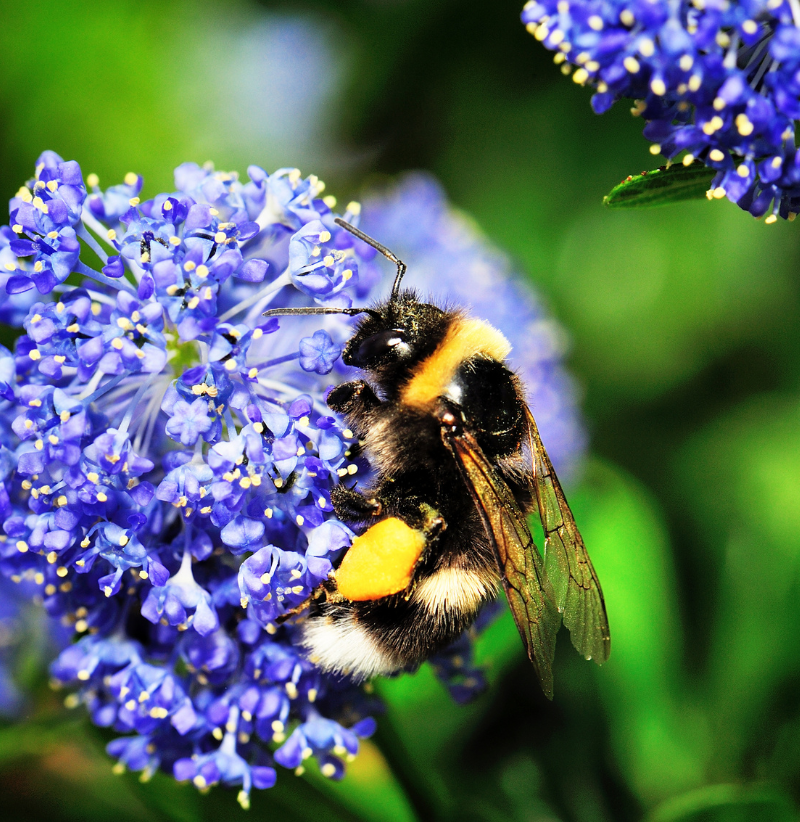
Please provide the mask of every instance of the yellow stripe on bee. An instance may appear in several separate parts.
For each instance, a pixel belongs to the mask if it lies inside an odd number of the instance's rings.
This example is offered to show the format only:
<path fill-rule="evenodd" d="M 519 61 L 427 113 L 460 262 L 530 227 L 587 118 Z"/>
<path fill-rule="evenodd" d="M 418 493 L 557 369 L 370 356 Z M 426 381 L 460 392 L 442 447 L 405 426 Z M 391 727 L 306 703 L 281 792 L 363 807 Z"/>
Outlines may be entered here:
<path fill-rule="evenodd" d="M 466 360 L 480 355 L 503 362 L 511 351 L 511 345 L 501 332 L 485 322 L 470 318 L 457 318 L 450 326 L 443 341 L 431 355 L 420 363 L 411 379 L 402 392 L 401 400 L 404 404 L 420 408 L 426 407 L 439 397 L 445 394 L 447 387 L 452 381 L 458 368 Z"/>
<path fill-rule="evenodd" d="M 363 534 L 355 538 L 335 575 L 338 590 L 341 595 L 352 601 L 376 600 L 403 591 L 410 585 L 416 564 L 426 544 L 425 535 L 397 518 L 392 517 L 380 521 L 371 527 Z"/>

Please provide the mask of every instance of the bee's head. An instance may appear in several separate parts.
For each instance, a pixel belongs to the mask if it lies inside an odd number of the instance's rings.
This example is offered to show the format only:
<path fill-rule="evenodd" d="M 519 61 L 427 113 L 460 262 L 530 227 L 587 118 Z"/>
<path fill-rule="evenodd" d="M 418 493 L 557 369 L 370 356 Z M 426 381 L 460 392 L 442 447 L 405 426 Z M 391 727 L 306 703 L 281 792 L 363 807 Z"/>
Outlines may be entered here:
<path fill-rule="evenodd" d="M 397 272 L 389 299 L 372 308 L 345 308 L 319 307 L 270 309 L 264 315 L 273 316 L 296 314 L 328 314 L 365 315 L 343 351 L 343 363 L 368 370 L 385 384 L 403 381 L 404 371 L 409 372 L 412 366 L 432 352 L 442 339 L 447 328 L 446 312 L 436 306 L 422 302 L 416 293 L 410 290 L 400 291 L 400 284 L 407 267 L 394 254 L 375 240 L 340 218 L 336 218 L 335 222 L 380 252 L 397 265 Z"/>
<path fill-rule="evenodd" d="M 411 366 L 432 352 L 439 343 L 445 329 L 443 321 L 446 312 L 435 306 L 421 301 L 415 292 L 407 290 L 393 295 L 390 299 L 370 310 L 361 321 L 354 335 L 347 344 L 343 353 L 343 363 L 378 373 L 395 372 Z"/>

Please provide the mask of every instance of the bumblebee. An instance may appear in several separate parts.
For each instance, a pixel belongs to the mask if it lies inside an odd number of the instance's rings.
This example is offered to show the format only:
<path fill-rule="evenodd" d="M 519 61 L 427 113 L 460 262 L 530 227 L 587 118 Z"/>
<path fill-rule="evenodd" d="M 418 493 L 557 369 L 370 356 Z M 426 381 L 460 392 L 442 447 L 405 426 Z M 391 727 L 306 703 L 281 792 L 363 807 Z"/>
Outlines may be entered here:
<path fill-rule="evenodd" d="M 343 417 L 375 469 L 375 479 L 365 489 L 336 485 L 331 496 L 336 516 L 361 531 L 328 581 L 314 593 L 301 626 L 303 645 L 319 668 L 362 680 L 415 667 L 454 640 L 471 625 L 484 604 L 495 597 L 502 582 L 514 619 L 545 694 L 552 699 L 552 669 L 557 631 L 563 620 L 579 653 L 601 665 L 610 655 L 610 632 L 601 587 L 529 408 L 521 382 L 505 363 L 511 347 L 500 331 L 458 309 L 443 308 L 424 302 L 413 290 L 400 290 L 406 267 L 390 250 L 338 217 L 335 222 L 396 264 L 397 272 L 389 298 L 369 308 L 278 308 L 266 315 L 331 314 L 363 315 L 343 352 L 343 363 L 361 369 L 365 377 L 336 386 L 327 396 L 328 406 Z M 545 536 L 543 557 L 535 544 L 525 517 L 537 510 Z"/>

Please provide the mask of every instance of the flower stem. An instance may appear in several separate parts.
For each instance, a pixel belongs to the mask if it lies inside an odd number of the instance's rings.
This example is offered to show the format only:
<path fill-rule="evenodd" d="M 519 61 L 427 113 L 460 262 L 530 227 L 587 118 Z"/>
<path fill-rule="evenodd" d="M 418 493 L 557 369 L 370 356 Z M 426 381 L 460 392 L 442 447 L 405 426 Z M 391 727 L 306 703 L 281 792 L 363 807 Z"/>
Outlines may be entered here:
<path fill-rule="evenodd" d="M 219 322 L 223 322 L 234 316 L 247 308 L 256 304 L 278 290 L 291 283 L 291 278 L 287 270 L 275 280 L 249 297 L 239 302 L 219 317 Z"/>
<path fill-rule="evenodd" d="M 77 233 L 80 238 L 93 250 L 104 264 L 108 261 L 108 255 L 93 236 L 88 231 L 82 222 L 79 226 Z"/>
<path fill-rule="evenodd" d="M 80 261 L 75 268 L 75 272 L 95 280 L 116 290 L 124 290 L 136 297 L 136 292 L 124 279 L 120 280 L 116 280 L 108 277 L 99 272 L 98 273 Z"/>

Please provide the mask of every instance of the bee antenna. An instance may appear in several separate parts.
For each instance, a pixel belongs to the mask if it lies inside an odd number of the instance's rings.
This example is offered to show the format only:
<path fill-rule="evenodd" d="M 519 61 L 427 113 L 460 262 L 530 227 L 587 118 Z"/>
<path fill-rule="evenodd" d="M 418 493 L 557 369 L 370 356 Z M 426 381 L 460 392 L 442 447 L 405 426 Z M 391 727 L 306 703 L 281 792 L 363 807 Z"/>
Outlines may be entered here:
<path fill-rule="evenodd" d="M 318 315 L 341 314 L 352 316 L 362 313 L 366 313 L 375 318 L 381 318 L 380 313 L 372 309 L 366 308 L 345 308 L 323 307 L 287 307 L 285 308 L 276 308 L 268 310 L 262 314 L 268 317 L 276 316 L 299 315 Z"/>
<path fill-rule="evenodd" d="M 392 288 L 390 302 L 394 303 L 399 296 L 400 284 L 407 267 L 396 255 L 384 246 L 354 226 L 342 219 L 337 217 L 334 222 L 378 251 L 391 261 L 397 265 L 397 273 Z"/>

